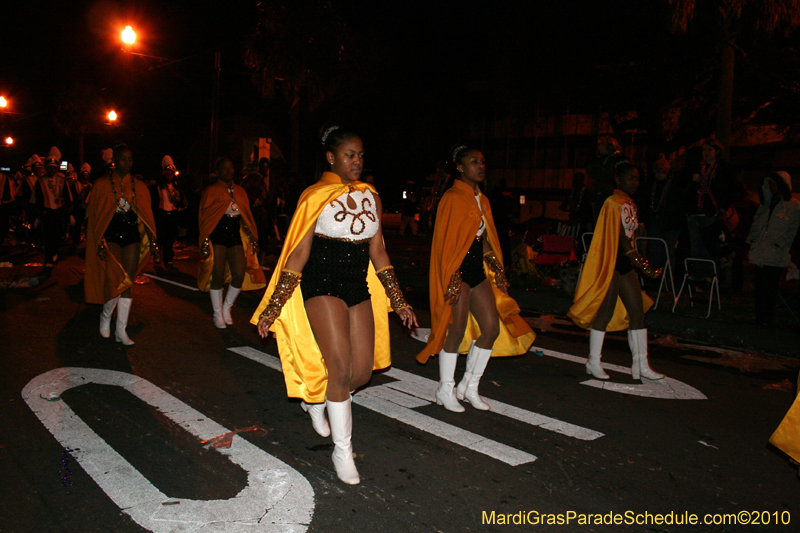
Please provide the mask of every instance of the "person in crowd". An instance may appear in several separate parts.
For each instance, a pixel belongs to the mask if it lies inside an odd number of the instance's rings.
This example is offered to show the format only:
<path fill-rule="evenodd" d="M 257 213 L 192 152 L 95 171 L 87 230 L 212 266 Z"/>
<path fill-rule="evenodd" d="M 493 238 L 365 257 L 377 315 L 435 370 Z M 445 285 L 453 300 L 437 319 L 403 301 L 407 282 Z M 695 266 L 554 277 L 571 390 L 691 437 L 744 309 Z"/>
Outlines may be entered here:
<path fill-rule="evenodd" d="M 110 325 L 113 312 L 117 311 L 115 339 L 125 345 L 135 344 L 126 331 L 132 304 L 132 288 L 134 280 L 144 267 L 151 253 L 157 252 L 156 227 L 152 212 L 150 193 L 145 183 L 134 178 L 130 173 L 133 163 L 132 151 L 124 144 L 119 144 L 113 148 L 114 169 L 109 176 L 100 177 L 94 182 L 92 192 L 89 197 L 85 268 L 85 299 L 87 303 L 104 304 L 100 317 L 100 334 L 107 339 L 110 335 Z"/>
<path fill-rule="evenodd" d="M 91 172 L 91 167 L 88 163 L 84 162 L 81 167 L 77 182 L 75 185 L 76 195 L 74 198 L 73 211 L 74 224 L 72 228 L 72 240 L 73 244 L 78 245 L 81 241 L 81 237 L 86 221 L 86 210 L 88 203 L 88 198 L 92 188 L 92 184 L 90 180 Z"/>
<path fill-rule="evenodd" d="M 791 175 L 781 170 L 765 177 L 759 193 L 761 202 L 756 211 L 746 242 L 750 244 L 748 259 L 751 264 L 755 265 L 755 314 L 757 323 L 768 326 L 772 324 L 773 316 L 779 294 L 779 283 L 787 268 L 791 266 L 789 251 L 800 225 L 800 202 L 792 196 Z"/>
<path fill-rule="evenodd" d="M 59 248 L 64 234 L 64 215 L 69 205 L 69 196 L 64 174 L 59 171 L 60 159 L 60 152 L 51 150 L 51 154 L 45 160 L 45 174 L 37 179 L 31 201 L 36 207 L 41 216 L 44 241 L 44 267 L 53 267 L 57 261 Z"/>
<path fill-rule="evenodd" d="M 15 200 L 16 184 L 11 175 L 0 169 L 0 247 L 4 244 L 5 240 L 8 236 L 11 217 Z"/>
<path fill-rule="evenodd" d="M 669 256 L 665 255 L 665 249 L 659 244 L 652 244 L 648 247 L 649 253 L 648 261 L 655 268 L 663 269 L 668 257 L 674 273 L 676 262 L 675 251 L 677 242 L 685 221 L 685 204 L 682 200 L 682 187 L 677 177 L 670 172 L 671 166 L 664 154 L 660 154 L 658 159 L 653 164 L 653 176 L 640 191 L 638 196 L 640 208 L 637 213 L 641 227 L 645 228 L 647 237 L 663 239 L 666 243 Z"/>
<path fill-rule="evenodd" d="M 508 282 L 504 273 L 503 258 L 488 199 L 481 192 L 480 185 L 485 179 L 485 161 L 481 151 L 467 146 L 458 146 L 451 152 L 452 174 L 456 177 L 451 188 L 444 193 L 438 206 L 432 244 L 429 281 L 432 328 L 426 346 L 416 357 L 423 365 L 433 354 L 439 356 L 439 384 L 434 396 L 437 403 L 454 412 L 463 412 L 464 408 L 457 400 L 466 400 L 476 409 L 489 410 L 490 406 L 478 394 L 478 386 L 490 358 L 524 354 L 535 340 L 535 334 L 519 314 L 519 307 L 508 294 Z M 456 389 L 454 377 L 459 353 L 467 352 L 466 371 Z"/>
<path fill-rule="evenodd" d="M 34 154 L 29 159 L 26 164 L 22 166 L 20 184 L 17 190 L 17 196 L 18 210 L 22 220 L 21 224 L 20 241 L 25 243 L 30 247 L 35 247 L 40 245 L 40 235 L 37 227 L 40 223 L 40 219 L 37 217 L 35 205 L 30 202 L 37 184 L 39 178 L 45 175 L 44 167 L 42 162 L 38 155 Z"/>
<path fill-rule="evenodd" d="M 417 235 L 417 229 L 415 217 L 419 211 L 419 204 L 414 190 L 415 186 L 413 182 L 407 182 L 403 200 L 401 206 L 401 220 L 400 235 L 405 235 L 407 230 L 410 228 L 411 235 Z"/>
<path fill-rule="evenodd" d="M 614 189 L 614 168 L 617 163 L 626 159 L 622 152 L 622 148 L 616 138 L 610 135 L 599 136 L 597 147 L 597 157 L 588 164 L 586 170 L 591 183 L 593 193 L 592 208 L 595 222 L 606 200 L 612 193 Z"/>
<path fill-rule="evenodd" d="M 159 237 L 160 254 L 165 267 L 171 267 L 174 257 L 173 247 L 179 231 L 179 219 L 180 213 L 186 206 L 186 200 L 176 181 L 177 170 L 170 155 L 165 155 L 162 159 L 162 166 L 161 179 L 157 181 L 156 187 L 151 188 L 151 194 L 157 230 Z"/>
<path fill-rule="evenodd" d="M 637 211 L 632 199 L 639 186 L 639 172 L 630 162 L 624 160 L 617 163 L 615 171 L 616 188 L 604 204 L 597 221 L 589 250 L 568 316 L 579 326 L 589 330 L 589 357 L 585 366 L 587 373 L 598 379 L 610 379 L 601 366 L 601 352 L 606 331 L 617 331 L 628 328 L 628 339 L 633 358 L 631 372 L 633 379 L 644 378 L 654 380 L 661 379 L 665 376 L 654 371 L 649 367 L 647 330 L 644 324 L 644 314 L 654 302 L 642 291 L 636 269 L 652 279 L 658 279 L 662 270 L 653 268 L 643 259 L 634 246 L 635 233 L 638 228 Z"/>
<path fill-rule="evenodd" d="M 268 204 L 270 161 L 266 156 L 259 159 L 258 170 L 248 173 L 243 179 L 241 185 L 247 193 L 251 211 L 255 219 L 258 234 L 261 235 L 263 246 L 269 240 L 272 229 L 272 224 L 269 218 Z M 260 260 L 266 252 L 266 247 L 262 246 Z"/>
<path fill-rule="evenodd" d="M 437 165 L 436 172 L 430 194 L 425 203 L 423 208 L 429 213 L 428 218 L 428 225 L 432 228 L 435 224 L 435 219 L 439 203 L 445 191 L 449 189 L 452 185 L 453 177 L 447 160 L 441 160 Z"/>
<path fill-rule="evenodd" d="M 578 172 L 573 175 L 573 181 L 569 196 L 560 206 L 561 211 L 568 213 L 568 220 L 564 234 L 572 236 L 576 239 L 580 240 L 582 234 L 591 230 L 593 220 L 591 198 L 591 191 L 586 187 L 585 183 L 586 179 L 583 173 Z"/>
<path fill-rule="evenodd" d="M 199 218 L 201 258 L 198 273 L 198 286 L 201 291 L 210 293 L 214 324 L 219 330 L 233 324 L 231 310 L 241 290 L 255 290 L 266 286 L 265 277 L 257 258 L 258 244 L 257 240 L 258 234 L 244 189 L 233 183 L 234 165 L 230 159 L 221 156 L 216 163 L 217 181 L 205 189 L 200 200 Z M 223 297 L 223 285 L 227 280 L 229 284 L 227 295 Z"/>
<path fill-rule="evenodd" d="M 387 368 L 391 363 L 387 310 L 390 304 L 407 327 L 418 325 L 413 310 L 405 301 L 384 246 L 381 224 L 382 203 L 374 187 L 359 180 L 363 165 L 364 150 L 361 138 L 352 130 L 331 126 L 322 133 L 325 160 L 330 170 L 304 192 L 295 211 L 278 263 L 263 299 L 252 319 L 262 337 L 274 330 L 277 339 L 288 395 L 303 399 L 302 406 L 311 415 L 313 428 L 322 436 L 331 435 L 334 443 L 332 459 L 338 478 L 346 484 L 357 484 L 361 481 L 353 459 L 351 394 L 370 380 L 373 369 Z"/>
<path fill-rule="evenodd" d="M 721 217 L 728 213 L 740 194 L 741 189 L 732 167 L 724 158 L 724 149 L 717 139 L 707 139 L 702 146 L 702 157 L 698 166 L 692 174 L 692 179 L 687 188 L 687 196 L 685 200 L 690 247 L 691 258 L 718 260 L 717 246 L 720 240 Z M 690 278 L 696 282 L 713 276 L 713 266 L 706 263 L 696 263 L 691 265 Z"/>

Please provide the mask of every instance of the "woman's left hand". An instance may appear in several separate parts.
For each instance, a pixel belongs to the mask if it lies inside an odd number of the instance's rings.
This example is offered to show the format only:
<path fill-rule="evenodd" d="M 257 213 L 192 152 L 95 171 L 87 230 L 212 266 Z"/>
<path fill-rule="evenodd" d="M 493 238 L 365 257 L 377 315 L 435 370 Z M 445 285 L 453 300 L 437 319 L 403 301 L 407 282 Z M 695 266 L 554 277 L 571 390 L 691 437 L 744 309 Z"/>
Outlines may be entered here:
<path fill-rule="evenodd" d="M 419 327 L 417 321 L 415 314 L 411 307 L 406 307 L 401 309 L 396 312 L 398 316 L 402 321 L 404 325 L 410 329 L 413 327 Z"/>

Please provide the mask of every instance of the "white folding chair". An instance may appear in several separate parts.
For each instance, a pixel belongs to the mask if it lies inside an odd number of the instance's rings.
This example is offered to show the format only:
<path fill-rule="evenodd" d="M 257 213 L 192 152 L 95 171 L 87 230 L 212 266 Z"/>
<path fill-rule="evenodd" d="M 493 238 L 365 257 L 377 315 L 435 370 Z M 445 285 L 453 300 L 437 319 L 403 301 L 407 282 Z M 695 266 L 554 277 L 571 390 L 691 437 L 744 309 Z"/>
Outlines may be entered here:
<path fill-rule="evenodd" d="M 669 283 L 671 286 L 671 293 L 675 296 L 675 291 L 673 273 L 673 268 L 671 264 L 668 246 L 664 239 L 652 237 L 637 237 L 635 240 L 635 245 L 638 250 L 638 245 L 640 241 L 651 241 L 657 245 L 663 245 L 665 252 L 666 262 L 663 270 L 656 300 L 653 309 L 657 308 L 662 290 L 667 279 L 669 279 Z"/>
<path fill-rule="evenodd" d="M 709 292 L 709 298 L 708 311 L 706 317 L 707 319 L 710 315 L 711 309 L 715 291 L 718 303 L 718 307 L 721 311 L 721 301 L 719 293 L 719 283 L 716 262 L 710 259 L 692 258 L 685 258 L 685 274 L 679 291 L 675 298 L 672 311 L 674 313 L 679 299 L 682 293 L 684 286 L 687 286 L 687 280 L 689 276 L 689 262 L 695 262 L 699 263 L 701 262 L 710 263 L 713 268 L 714 274 Z M 690 301 L 690 306 L 693 307 L 691 284 L 688 284 L 688 289 Z"/>

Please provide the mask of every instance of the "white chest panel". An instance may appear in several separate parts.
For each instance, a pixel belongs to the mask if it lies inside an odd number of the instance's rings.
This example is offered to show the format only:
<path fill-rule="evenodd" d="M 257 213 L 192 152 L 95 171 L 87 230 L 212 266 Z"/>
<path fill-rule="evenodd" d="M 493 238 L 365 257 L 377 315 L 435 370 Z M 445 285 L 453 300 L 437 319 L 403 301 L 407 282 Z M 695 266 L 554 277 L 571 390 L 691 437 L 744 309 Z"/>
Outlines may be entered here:
<path fill-rule="evenodd" d="M 377 233 L 379 226 L 376 207 L 376 201 L 371 191 L 367 190 L 363 193 L 355 189 L 349 195 L 356 205 L 354 209 L 348 206 L 348 192 L 343 194 L 327 204 L 317 220 L 315 233 L 329 238 L 359 241 L 369 239 Z"/>

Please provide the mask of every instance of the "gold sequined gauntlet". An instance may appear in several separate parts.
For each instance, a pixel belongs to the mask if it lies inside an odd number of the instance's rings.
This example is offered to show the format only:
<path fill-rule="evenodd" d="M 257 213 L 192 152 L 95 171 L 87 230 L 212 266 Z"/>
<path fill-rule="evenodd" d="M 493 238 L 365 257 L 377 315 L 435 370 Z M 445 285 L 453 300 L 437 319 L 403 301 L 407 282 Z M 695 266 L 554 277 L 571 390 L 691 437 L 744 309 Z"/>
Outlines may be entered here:
<path fill-rule="evenodd" d="M 495 283 L 498 288 L 507 288 L 509 285 L 507 278 L 505 276 L 503 267 L 493 252 L 491 251 L 484 254 L 483 257 L 488 267 L 495 275 Z"/>
<path fill-rule="evenodd" d="M 456 298 L 460 297 L 462 280 L 462 275 L 460 270 L 456 270 L 452 276 L 448 286 L 446 294 Z"/>
<path fill-rule="evenodd" d="M 658 279 L 662 272 L 662 268 L 653 268 L 648 261 L 644 259 L 634 247 L 629 251 L 624 253 L 631 262 L 633 266 L 650 279 Z"/>
<path fill-rule="evenodd" d="M 200 247 L 200 251 L 202 259 L 206 259 L 210 257 L 211 253 L 211 247 L 210 238 L 206 237 L 203 241 Z"/>
<path fill-rule="evenodd" d="M 412 308 L 405 300 L 401 289 L 400 288 L 393 266 L 389 265 L 376 271 L 377 276 L 384 287 L 387 296 L 393 309 L 396 312 L 404 308 Z"/>
<path fill-rule="evenodd" d="M 283 269 L 276 285 L 274 291 L 266 308 L 260 315 L 260 319 L 265 319 L 272 323 L 278 318 L 284 305 L 288 301 L 299 284 L 301 279 L 301 273 L 286 269 Z"/>

